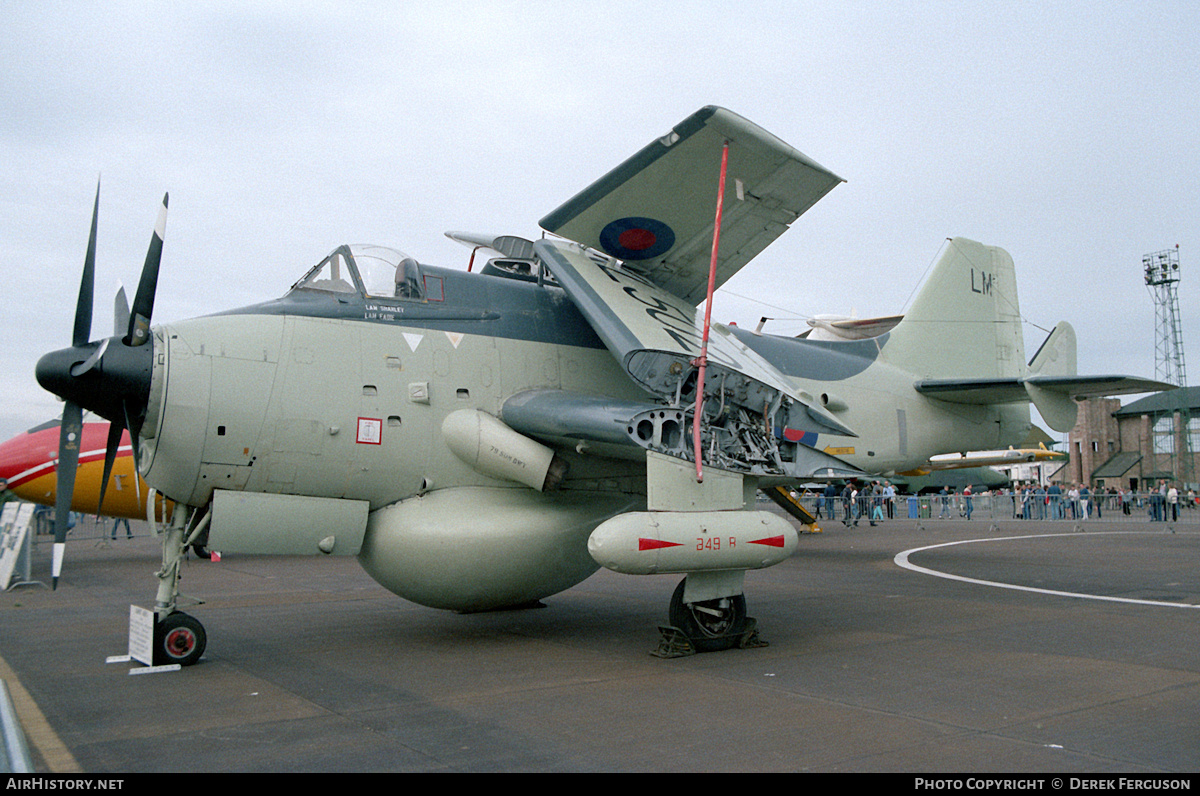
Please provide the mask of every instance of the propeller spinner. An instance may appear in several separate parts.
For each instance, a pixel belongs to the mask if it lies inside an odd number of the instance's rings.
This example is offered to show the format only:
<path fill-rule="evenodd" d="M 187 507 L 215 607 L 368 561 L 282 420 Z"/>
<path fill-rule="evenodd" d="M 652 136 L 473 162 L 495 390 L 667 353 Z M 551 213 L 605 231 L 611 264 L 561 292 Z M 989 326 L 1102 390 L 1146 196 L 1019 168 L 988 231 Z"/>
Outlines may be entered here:
<path fill-rule="evenodd" d="M 145 418 L 153 368 L 153 345 L 147 345 L 163 244 L 168 198 L 165 194 L 124 332 L 118 327 L 113 337 L 90 341 L 94 286 L 95 252 L 99 194 L 98 184 L 83 272 L 77 302 L 71 347 L 46 354 L 37 363 L 36 378 L 42 386 L 65 400 L 60 436 L 56 491 L 55 528 L 51 578 L 55 589 L 61 569 L 82 433 L 82 412 L 85 408 L 110 421 L 100 499 L 101 506 L 123 429 L 130 429 L 136 463 L 138 447 L 137 437 Z M 125 320 L 118 312 L 118 323 Z"/>

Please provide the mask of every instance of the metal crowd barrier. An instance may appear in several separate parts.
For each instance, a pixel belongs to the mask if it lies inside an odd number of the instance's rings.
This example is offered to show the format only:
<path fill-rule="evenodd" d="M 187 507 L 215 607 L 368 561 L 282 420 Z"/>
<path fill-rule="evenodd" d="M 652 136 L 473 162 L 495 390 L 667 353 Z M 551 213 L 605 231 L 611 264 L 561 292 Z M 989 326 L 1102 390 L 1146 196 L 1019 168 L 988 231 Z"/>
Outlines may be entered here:
<path fill-rule="evenodd" d="M 131 535 L 146 535 L 145 521 L 128 521 L 124 519 L 119 520 L 109 517 L 75 513 L 73 519 L 74 523 L 69 529 L 68 540 L 84 539 L 91 540 L 112 539 L 115 531 L 116 539 L 124 539 Z M 54 534 L 54 508 L 47 506 L 40 506 L 35 510 L 31 525 L 31 530 L 35 544 L 49 540 Z"/>
<path fill-rule="evenodd" d="M 34 769 L 27 742 L 22 729 L 5 682 L 0 679 L 0 772 L 9 773 L 32 773 Z"/>
<path fill-rule="evenodd" d="M 1060 495 L 1004 491 L 978 493 L 967 496 L 962 494 L 898 495 L 891 499 L 872 496 L 858 498 L 849 505 L 839 496 L 833 498 L 831 507 L 822 495 L 802 495 L 801 501 L 821 523 L 839 523 L 848 518 L 861 524 L 898 519 L 914 519 L 934 521 L 1060 521 L 1065 523 L 1116 524 L 1144 523 L 1200 525 L 1200 506 L 1195 495 L 1179 494 L 1173 503 L 1157 492 L 1090 494 L 1086 500 L 1064 493 Z"/>

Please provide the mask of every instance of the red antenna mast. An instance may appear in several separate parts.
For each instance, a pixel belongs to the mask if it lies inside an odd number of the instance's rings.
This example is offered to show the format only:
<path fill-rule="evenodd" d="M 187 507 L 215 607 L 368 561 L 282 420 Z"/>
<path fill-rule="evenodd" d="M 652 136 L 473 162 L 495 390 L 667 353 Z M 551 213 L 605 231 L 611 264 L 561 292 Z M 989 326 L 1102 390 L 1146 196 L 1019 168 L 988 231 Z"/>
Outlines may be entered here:
<path fill-rule="evenodd" d="M 717 264 L 727 169 L 729 144 L 726 140 L 723 145 L 722 152 L 712 247 L 708 280 L 706 304 L 700 356 L 691 363 L 698 366 L 696 405 L 693 418 L 693 446 L 696 466 L 697 482 L 703 482 L 701 438 L 701 423 L 707 362 L 707 350 L 711 323 L 712 303 L 715 286 L 715 270 Z"/>

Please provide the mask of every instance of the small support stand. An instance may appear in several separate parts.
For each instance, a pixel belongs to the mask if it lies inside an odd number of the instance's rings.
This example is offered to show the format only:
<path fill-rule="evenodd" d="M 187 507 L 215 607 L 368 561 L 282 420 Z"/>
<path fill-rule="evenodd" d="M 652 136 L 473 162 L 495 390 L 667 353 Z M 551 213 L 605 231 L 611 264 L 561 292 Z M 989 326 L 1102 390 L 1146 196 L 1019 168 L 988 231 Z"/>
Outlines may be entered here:
<path fill-rule="evenodd" d="M 660 625 L 658 629 L 662 637 L 657 649 L 650 653 L 656 657 L 667 659 L 690 656 L 696 654 L 696 650 L 687 635 L 680 629 L 673 627 Z"/>
<path fill-rule="evenodd" d="M 671 626 L 659 626 L 661 637 L 658 648 L 650 652 L 653 656 L 666 659 L 692 656 L 698 652 L 688 635 L 681 629 Z M 736 634 L 736 639 L 731 646 L 741 649 L 751 649 L 768 647 L 769 643 L 760 637 L 755 618 L 747 617 L 741 632 Z"/>
<path fill-rule="evenodd" d="M 751 617 L 747 617 L 745 626 L 736 647 L 743 649 L 766 648 L 770 643 L 762 639 L 759 634 L 756 620 Z"/>

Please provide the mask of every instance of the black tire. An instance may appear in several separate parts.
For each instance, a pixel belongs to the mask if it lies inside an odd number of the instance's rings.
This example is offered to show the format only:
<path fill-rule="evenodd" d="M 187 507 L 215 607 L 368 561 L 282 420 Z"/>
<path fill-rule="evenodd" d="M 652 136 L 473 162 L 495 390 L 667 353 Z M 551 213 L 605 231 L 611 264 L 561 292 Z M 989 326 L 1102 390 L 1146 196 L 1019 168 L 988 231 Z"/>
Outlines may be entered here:
<path fill-rule="evenodd" d="M 191 546 L 192 552 L 199 558 L 206 560 L 211 560 L 211 553 L 204 544 L 194 543 Z"/>
<path fill-rule="evenodd" d="M 182 666 L 190 666 L 199 661 L 206 648 L 206 633 L 202 624 L 192 616 L 181 612 L 174 612 L 156 623 L 154 643 L 154 665 L 178 664 Z"/>
<path fill-rule="evenodd" d="M 745 629 L 746 621 L 746 602 L 743 593 L 732 597 L 686 604 L 682 601 L 686 579 L 679 583 L 672 596 L 669 609 L 670 624 L 682 631 L 688 636 L 697 652 L 718 651 L 728 649 L 736 645 Z"/>

